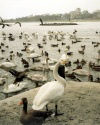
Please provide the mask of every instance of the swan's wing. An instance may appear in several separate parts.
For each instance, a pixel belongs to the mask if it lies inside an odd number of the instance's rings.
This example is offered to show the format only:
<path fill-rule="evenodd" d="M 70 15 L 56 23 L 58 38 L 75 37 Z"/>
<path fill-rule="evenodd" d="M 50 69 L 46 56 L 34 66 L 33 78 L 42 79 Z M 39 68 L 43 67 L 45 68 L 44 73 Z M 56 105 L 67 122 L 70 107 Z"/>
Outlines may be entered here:
<path fill-rule="evenodd" d="M 33 105 L 32 108 L 36 110 L 36 109 L 39 110 L 43 108 L 44 106 L 50 102 L 55 101 L 62 95 L 64 91 L 64 87 L 57 81 L 51 81 L 53 82 L 49 82 L 42 86 L 39 90 L 33 101 Z"/>

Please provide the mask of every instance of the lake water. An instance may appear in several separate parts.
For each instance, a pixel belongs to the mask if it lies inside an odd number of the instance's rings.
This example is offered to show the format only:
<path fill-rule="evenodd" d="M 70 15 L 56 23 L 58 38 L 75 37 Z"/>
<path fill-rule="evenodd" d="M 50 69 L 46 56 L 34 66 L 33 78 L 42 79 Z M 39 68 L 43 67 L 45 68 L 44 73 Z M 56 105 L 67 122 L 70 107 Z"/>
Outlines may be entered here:
<path fill-rule="evenodd" d="M 100 44 L 99 45 L 98 47 L 93 47 L 95 46 L 91 43 L 94 42 L 98 42 L 100 43 L 100 22 L 79 22 L 78 25 L 74 25 L 58 26 L 40 26 L 39 23 L 22 23 L 22 25 L 20 28 L 18 24 L 14 25 L 13 23 L 11 27 L 5 27 L 3 30 L 0 26 L 0 42 L 4 43 L 4 44 L 9 46 L 9 48 L 7 48 L 4 46 L 1 48 L 5 50 L 5 52 L 4 53 L 0 52 L 0 56 L 1 55 L 5 58 L 4 60 L 0 60 L 0 62 L 4 62 L 8 57 L 9 60 L 10 51 L 14 51 L 15 56 L 13 60 L 10 61 L 13 62 L 17 65 L 17 70 L 23 70 L 24 68 L 21 62 L 21 57 L 17 57 L 15 52 L 19 52 L 23 53 L 23 59 L 24 57 L 27 61 L 27 55 L 26 53 L 21 51 L 22 48 L 23 50 L 23 42 L 30 43 L 35 47 L 35 52 L 39 54 L 41 54 L 41 51 L 44 50 L 48 52 L 50 57 L 50 58 L 59 59 L 66 49 L 66 46 L 69 45 L 70 45 L 70 51 L 74 53 L 72 54 L 74 55 L 70 56 L 70 60 L 72 63 L 72 66 L 67 70 L 71 70 L 75 68 L 77 66 L 72 62 L 75 61 L 77 59 L 82 60 L 80 59 L 85 59 L 87 62 L 87 63 L 83 68 L 87 70 L 89 70 L 88 66 L 88 62 L 90 61 L 96 62 L 95 57 L 99 55 L 98 54 L 97 51 L 100 50 Z M 43 44 L 42 38 L 44 37 L 42 36 L 48 33 L 48 31 L 52 31 L 56 32 L 59 31 L 63 31 L 66 35 L 65 34 L 65 39 L 62 41 L 51 40 L 47 39 L 47 44 Z M 72 40 L 70 39 L 68 34 L 72 34 L 75 29 L 78 31 L 76 35 L 77 38 L 81 38 L 81 42 L 80 42 L 73 44 L 72 45 Z M 15 39 L 14 41 L 9 41 L 8 39 L 4 40 L 3 40 L 2 36 L 2 32 L 5 32 L 7 36 L 11 33 L 14 35 Z M 18 35 L 19 36 L 21 32 L 27 33 L 33 39 L 29 42 L 27 42 L 25 38 L 19 39 Z M 81 45 L 86 45 L 85 53 L 84 55 L 80 54 L 79 54 L 78 50 L 82 49 L 81 48 Z M 96 77 L 100 77 L 100 73 L 95 71 L 90 71 L 93 75 L 95 80 Z M 9 78 L 8 80 L 9 84 L 13 82 L 14 81 L 14 77 L 8 73 L 9 74 Z M 36 31 L 38 34 L 38 39 L 34 38 L 31 33 L 35 33 Z M 53 43 L 58 43 L 59 45 L 59 47 L 51 47 L 52 42 Z M 40 44 L 44 46 L 43 47 L 42 49 L 39 49 L 37 45 L 38 43 L 42 43 Z M 0 74 L 2 77 L 5 73 L 6 72 L 1 69 L 0 70 Z M 32 85 L 29 85 L 29 89 L 33 88 L 34 86 L 30 81 L 26 81 L 28 82 Z M 30 62 L 30 66 L 38 65 L 35 63 Z M 2 93 L 0 96 L 0 99 L 4 99 L 4 95 Z M 61 51 L 60 53 L 57 51 L 60 47 Z M 2 90 L 4 86 L 0 86 L 0 90 Z M 63 42 L 67 44 L 65 45 L 60 44 Z M 96 31 L 99 31 L 99 34 L 96 34 Z M 39 64 L 41 63 L 37 63 Z M 52 77 L 51 75 L 50 77 Z"/>

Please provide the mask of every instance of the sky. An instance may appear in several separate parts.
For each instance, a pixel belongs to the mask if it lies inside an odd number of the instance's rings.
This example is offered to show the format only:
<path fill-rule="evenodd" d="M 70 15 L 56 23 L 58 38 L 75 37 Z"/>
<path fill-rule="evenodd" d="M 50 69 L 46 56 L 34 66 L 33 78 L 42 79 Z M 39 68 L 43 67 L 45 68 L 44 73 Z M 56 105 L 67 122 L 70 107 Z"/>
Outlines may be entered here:
<path fill-rule="evenodd" d="M 54 14 L 63 13 L 61 14 L 65 13 L 75 10 L 77 8 L 81 8 L 82 12 L 84 10 L 88 10 L 90 12 L 94 12 L 92 11 L 99 10 L 100 8 L 100 0 L 0 0 L 0 17 L 4 18 L 5 19 L 15 18 L 27 16 L 31 15 L 46 14 Z"/>

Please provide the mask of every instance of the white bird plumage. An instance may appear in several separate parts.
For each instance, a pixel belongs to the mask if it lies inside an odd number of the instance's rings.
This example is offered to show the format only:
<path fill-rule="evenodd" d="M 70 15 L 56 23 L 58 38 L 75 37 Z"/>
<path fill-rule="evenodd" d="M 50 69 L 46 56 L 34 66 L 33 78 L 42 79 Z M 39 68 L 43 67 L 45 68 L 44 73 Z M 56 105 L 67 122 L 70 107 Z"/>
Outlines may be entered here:
<path fill-rule="evenodd" d="M 63 62 L 63 64 L 66 63 L 67 60 L 65 59 L 69 59 L 65 57 L 67 56 L 64 54 L 55 66 L 55 67 L 53 71 L 54 78 L 58 81 L 54 81 L 48 82 L 40 88 L 38 92 L 33 101 L 33 104 L 32 109 L 36 110 L 40 110 L 44 108 L 44 105 L 45 107 L 48 103 L 52 102 L 56 102 L 54 103 L 57 104 L 57 102 L 61 97 L 64 93 L 64 91 L 66 84 L 66 80 L 60 76 L 59 77 L 58 70 L 58 69 L 61 63 Z"/>
<path fill-rule="evenodd" d="M 17 66 L 13 63 L 9 62 L 4 62 L 0 64 L 0 68 L 5 69 L 15 68 Z"/>
<path fill-rule="evenodd" d="M 28 87 L 26 85 L 28 84 L 25 82 L 18 82 L 17 84 L 13 84 L 7 85 L 6 86 L 3 91 L 3 93 L 7 94 L 10 93 L 21 91 L 23 89 Z M 6 82 L 6 84 L 7 84 L 7 83 Z"/>

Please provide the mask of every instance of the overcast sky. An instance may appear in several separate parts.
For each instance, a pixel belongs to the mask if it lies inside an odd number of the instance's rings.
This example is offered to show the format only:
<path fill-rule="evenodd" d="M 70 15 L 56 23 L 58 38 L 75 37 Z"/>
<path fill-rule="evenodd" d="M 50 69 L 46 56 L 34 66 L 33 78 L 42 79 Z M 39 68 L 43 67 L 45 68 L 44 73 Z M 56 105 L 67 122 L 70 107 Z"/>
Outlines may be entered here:
<path fill-rule="evenodd" d="M 33 14 L 33 15 L 42 14 L 51 13 L 49 14 L 58 13 L 65 13 L 76 9 L 77 8 L 81 8 L 83 10 L 89 10 L 87 11 L 92 12 L 96 10 L 100 9 L 100 0 L 0 0 L 0 16 L 3 18 L 13 18 L 27 16 Z"/>

